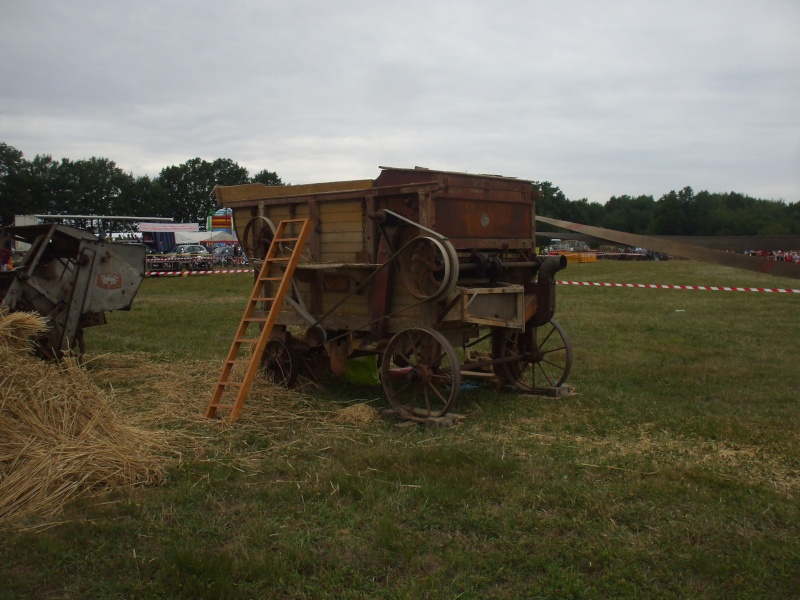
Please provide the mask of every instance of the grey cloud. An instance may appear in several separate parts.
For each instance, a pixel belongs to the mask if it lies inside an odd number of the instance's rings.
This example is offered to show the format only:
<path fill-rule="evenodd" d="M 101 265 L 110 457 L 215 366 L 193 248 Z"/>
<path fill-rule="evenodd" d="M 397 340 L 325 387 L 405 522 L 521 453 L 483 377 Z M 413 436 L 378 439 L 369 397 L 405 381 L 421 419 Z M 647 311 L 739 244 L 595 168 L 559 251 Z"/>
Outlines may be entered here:
<path fill-rule="evenodd" d="M 267 167 L 293 183 L 376 176 L 378 164 L 489 172 L 555 182 L 571 197 L 605 202 L 611 195 L 647 193 L 657 195 L 685 185 L 716 191 L 736 190 L 758 196 L 800 200 L 800 40 L 800 6 L 788 1 L 635 2 L 443 1 L 382 3 L 350 0 L 340 2 L 278 1 L 96 3 L 37 0 L 7 6 L 0 27 L 0 52 L 7 58 L 0 67 L 0 138 L 31 156 L 40 153 L 76 159 L 101 154 L 136 174 L 156 174 L 160 168 L 197 156 L 230 158 L 254 171 Z"/>

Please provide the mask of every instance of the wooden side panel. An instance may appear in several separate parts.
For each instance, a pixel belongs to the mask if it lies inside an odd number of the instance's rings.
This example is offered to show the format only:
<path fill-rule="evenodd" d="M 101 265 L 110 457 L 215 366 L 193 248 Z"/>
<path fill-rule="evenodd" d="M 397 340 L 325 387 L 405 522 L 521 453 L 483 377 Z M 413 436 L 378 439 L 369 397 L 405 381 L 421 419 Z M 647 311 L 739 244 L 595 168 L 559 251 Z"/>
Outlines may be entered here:
<path fill-rule="evenodd" d="M 319 219 L 318 228 L 320 239 L 320 249 L 319 262 L 348 263 L 358 262 L 366 250 L 365 229 L 365 216 L 363 212 L 362 201 L 348 201 L 319 203 Z"/>

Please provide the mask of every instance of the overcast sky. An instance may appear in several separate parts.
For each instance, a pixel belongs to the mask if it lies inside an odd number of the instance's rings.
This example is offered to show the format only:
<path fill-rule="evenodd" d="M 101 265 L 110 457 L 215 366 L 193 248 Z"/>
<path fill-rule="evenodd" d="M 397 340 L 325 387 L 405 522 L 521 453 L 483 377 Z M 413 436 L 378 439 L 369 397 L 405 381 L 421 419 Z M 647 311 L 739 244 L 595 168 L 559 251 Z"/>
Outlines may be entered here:
<path fill-rule="evenodd" d="M 254 173 L 266 167 L 291 184 L 377 177 L 379 165 L 490 173 L 555 183 L 569 198 L 603 202 L 613 195 L 660 195 L 686 186 L 717 192 L 735 191 L 762 198 L 800 201 L 800 0 L 614 0 L 374 1 L 346 0 L 160 1 L 0 0 L 0 140 L 22 151 L 28 160 L 39 154 L 75 159 L 103 156 L 134 175 L 155 175 L 164 167 L 194 158 L 230 158 Z"/>

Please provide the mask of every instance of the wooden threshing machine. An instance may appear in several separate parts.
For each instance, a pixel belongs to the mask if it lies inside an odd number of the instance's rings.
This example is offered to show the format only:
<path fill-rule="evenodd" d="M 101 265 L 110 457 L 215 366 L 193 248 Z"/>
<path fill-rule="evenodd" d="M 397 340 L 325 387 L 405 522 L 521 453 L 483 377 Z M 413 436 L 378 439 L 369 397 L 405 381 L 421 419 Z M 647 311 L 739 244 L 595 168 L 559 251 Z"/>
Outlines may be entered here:
<path fill-rule="evenodd" d="M 263 346 L 263 366 L 283 384 L 292 385 L 297 374 L 296 338 L 302 334 L 304 347 L 325 348 L 334 373 L 344 373 L 347 358 L 377 354 L 380 379 L 390 403 L 404 418 L 418 420 L 446 414 L 455 404 L 463 377 L 495 378 L 524 391 L 552 394 L 562 388 L 571 368 L 572 352 L 568 336 L 553 318 L 556 306 L 554 274 L 567 266 L 564 256 L 537 257 L 535 247 L 535 206 L 532 182 L 513 178 L 418 169 L 384 168 L 376 179 L 276 187 L 254 184 L 214 188 L 219 205 L 232 209 L 236 233 L 249 259 L 257 265 L 289 256 L 293 243 L 301 246 L 290 283 L 281 291 L 281 277 L 260 277 L 245 317 L 273 325 L 256 305 L 259 299 L 281 303 L 273 315 L 274 326 Z M 208 415 L 215 416 L 217 408 L 235 408 L 219 399 L 221 392 L 211 402 Z M 243 361 L 232 350 L 226 370 Z M 224 388 L 228 379 L 224 371 L 218 389 Z M 236 339 L 246 339 L 244 323 Z"/>

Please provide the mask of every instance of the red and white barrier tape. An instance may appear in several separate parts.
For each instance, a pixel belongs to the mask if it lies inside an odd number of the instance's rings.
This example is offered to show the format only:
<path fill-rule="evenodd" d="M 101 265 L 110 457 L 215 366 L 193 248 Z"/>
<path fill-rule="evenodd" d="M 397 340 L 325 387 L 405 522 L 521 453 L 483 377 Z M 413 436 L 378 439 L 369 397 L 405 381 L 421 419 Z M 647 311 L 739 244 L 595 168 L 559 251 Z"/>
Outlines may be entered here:
<path fill-rule="evenodd" d="M 560 285 L 577 285 L 582 286 L 605 287 L 637 288 L 650 289 L 692 290 L 707 291 L 724 291 L 747 292 L 780 293 L 800 294 L 800 289 L 768 288 L 738 287 L 708 286 L 684 285 L 639 284 L 631 283 L 582 282 L 572 281 L 557 281 L 556 283 Z"/>
<path fill-rule="evenodd" d="M 725 291 L 800 294 L 800 289 L 770 288 L 738 287 L 714 286 L 681 285 L 623 283 L 594 282 L 580 281 L 557 281 L 557 285 L 572 285 L 594 287 L 604 287 L 650 289 L 688 290 L 707 291 Z M 146 271 L 145 276 L 155 277 L 162 276 L 170 276 L 177 277 L 184 276 L 244 273 L 253 273 L 251 268 L 241 269 L 201 270 L 187 271 Z"/>
<path fill-rule="evenodd" d="M 247 268 L 243 269 L 231 269 L 209 270 L 177 271 L 146 271 L 145 276 L 155 277 L 160 276 L 173 276 L 204 275 L 224 274 L 241 273 L 253 273 L 252 269 Z"/>

